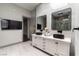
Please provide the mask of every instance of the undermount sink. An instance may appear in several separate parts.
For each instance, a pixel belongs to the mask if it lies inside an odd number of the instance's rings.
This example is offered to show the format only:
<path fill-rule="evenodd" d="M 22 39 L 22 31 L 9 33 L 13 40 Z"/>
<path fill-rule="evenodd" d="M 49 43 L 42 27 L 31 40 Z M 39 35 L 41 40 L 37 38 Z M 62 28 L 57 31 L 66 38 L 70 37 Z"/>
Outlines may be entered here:
<path fill-rule="evenodd" d="M 55 38 L 64 39 L 64 35 L 60 34 L 53 34 L 54 39 Z"/>

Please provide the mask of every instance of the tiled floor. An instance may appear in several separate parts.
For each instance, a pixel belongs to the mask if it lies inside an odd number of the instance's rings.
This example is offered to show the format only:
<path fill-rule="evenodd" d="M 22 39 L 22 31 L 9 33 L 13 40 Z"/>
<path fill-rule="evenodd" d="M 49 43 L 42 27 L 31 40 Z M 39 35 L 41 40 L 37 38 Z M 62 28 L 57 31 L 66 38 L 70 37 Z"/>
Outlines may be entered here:
<path fill-rule="evenodd" d="M 26 41 L 28 42 L 25 42 L 17 44 L 10 46 L 2 48 L 0 48 L 0 56 L 50 56 L 41 51 L 33 47 L 32 48 L 31 41 Z"/>

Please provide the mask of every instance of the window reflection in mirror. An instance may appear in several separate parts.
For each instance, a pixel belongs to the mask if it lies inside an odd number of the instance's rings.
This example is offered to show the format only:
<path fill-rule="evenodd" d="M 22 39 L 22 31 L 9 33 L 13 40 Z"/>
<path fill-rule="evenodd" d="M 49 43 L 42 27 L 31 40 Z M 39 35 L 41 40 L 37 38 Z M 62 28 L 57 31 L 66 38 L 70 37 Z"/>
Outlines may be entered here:
<path fill-rule="evenodd" d="M 71 8 L 67 8 L 69 9 L 65 9 L 57 12 L 52 13 L 52 30 L 57 30 L 70 31 L 71 29 Z"/>

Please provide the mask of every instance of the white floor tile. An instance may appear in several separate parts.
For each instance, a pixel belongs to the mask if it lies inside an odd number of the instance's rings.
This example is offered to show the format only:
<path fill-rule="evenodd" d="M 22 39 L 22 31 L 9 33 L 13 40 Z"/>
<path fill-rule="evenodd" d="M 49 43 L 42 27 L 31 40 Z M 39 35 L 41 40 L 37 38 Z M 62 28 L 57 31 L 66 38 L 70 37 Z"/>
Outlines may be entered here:
<path fill-rule="evenodd" d="M 0 56 L 50 56 L 45 53 L 35 48 L 31 45 L 31 41 L 26 41 L 28 42 L 25 42 L 17 44 L 10 46 L 2 48 L 0 48 Z"/>

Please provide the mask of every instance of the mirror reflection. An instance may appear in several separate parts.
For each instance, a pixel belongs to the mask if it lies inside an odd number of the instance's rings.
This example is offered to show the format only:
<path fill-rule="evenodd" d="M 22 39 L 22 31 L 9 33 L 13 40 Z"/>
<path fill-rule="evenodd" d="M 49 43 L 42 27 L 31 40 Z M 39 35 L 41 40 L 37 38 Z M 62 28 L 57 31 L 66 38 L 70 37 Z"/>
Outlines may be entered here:
<path fill-rule="evenodd" d="M 52 15 L 52 30 L 62 30 L 67 31 L 71 30 L 71 9 L 69 7 L 68 9 L 60 10 L 62 11 L 54 12 Z"/>

